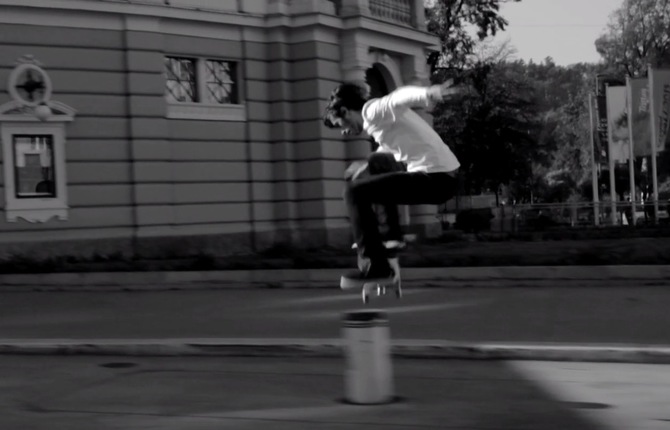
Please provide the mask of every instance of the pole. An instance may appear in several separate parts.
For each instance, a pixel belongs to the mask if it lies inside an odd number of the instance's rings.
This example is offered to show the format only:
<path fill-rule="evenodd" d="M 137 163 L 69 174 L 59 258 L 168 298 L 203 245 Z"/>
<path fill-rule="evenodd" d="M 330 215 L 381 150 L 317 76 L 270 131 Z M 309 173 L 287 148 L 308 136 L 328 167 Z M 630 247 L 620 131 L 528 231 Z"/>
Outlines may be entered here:
<path fill-rule="evenodd" d="M 633 111 L 633 96 L 631 79 L 628 75 L 626 78 L 626 99 L 628 123 L 629 139 L 629 172 L 630 190 L 631 216 L 631 226 L 636 226 L 636 208 L 635 175 L 634 154 Z"/>
<path fill-rule="evenodd" d="M 608 138 L 608 160 L 609 168 L 610 190 L 610 198 L 611 200 L 610 205 L 611 213 L 610 217 L 612 225 L 617 225 L 618 222 L 617 217 L 617 204 L 616 206 L 617 199 L 615 179 L 615 161 L 612 152 L 612 144 L 613 140 L 610 114 L 608 111 L 608 122 L 607 126 Z M 609 89 L 609 84 L 606 84 L 606 97 Z"/>
<path fill-rule="evenodd" d="M 343 336 L 345 340 L 345 352 L 347 366 L 345 376 L 345 400 L 350 403 L 359 404 L 381 404 L 393 402 L 395 398 L 393 394 L 393 384 L 390 345 L 390 333 L 388 320 L 386 312 L 374 310 L 364 311 L 347 312 L 343 318 Z"/>
<path fill-rule="evenodd" d="M 652 64 L 650 64 L 648 68 L 648 83 L 651 101 L 650 104 L 650 116 L 651 138 L 651 160 L 652 182 L 652 187 L 654 211 L 654 224 L 658 224 L 659 220 L 658 192 L 657 169 L 657 145 L 659 137 L 657 132 L 658 130 L 656 126 L 657 114 L 655 107 L 653 90 L 654 92 Z"/>
<path fill-rule="evenodd" d="M 589 113 L 591 129 L 591 152 L 592 174 L 593 207 L 594 219 L 595 225 L 599 226 L 600 222 L 599 215 L 599 196 L 598 177 L 595 154 L 596 132 L 593 108 L 594 99 L 593 98 L 593 94 L 589 93 Z"/>

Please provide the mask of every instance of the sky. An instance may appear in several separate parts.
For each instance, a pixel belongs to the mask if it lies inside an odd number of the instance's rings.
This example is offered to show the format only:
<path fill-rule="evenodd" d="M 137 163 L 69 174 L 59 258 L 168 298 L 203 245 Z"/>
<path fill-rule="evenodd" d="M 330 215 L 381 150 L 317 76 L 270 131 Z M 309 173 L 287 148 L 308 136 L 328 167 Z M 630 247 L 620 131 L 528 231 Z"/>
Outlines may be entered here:
<path fill-rule="evenodd" d="M 517 49 L 516 58 L 526 61 L 531 59 L 535 62 L 541 62 L 548 56 L 552 57 L 556 64 L 565 66 L 579 62 L 597 62 L 601 59 L 595 48 L 594 42 L 605 30 L 611 14 L 623 4 L 624 0 L 522 0 L 517 3 L 506 3 L 501 8 L 501 14 L 510 23 L 505 31 L 498 34 L 493 40 L 495 42 L 507 40 Z"/>

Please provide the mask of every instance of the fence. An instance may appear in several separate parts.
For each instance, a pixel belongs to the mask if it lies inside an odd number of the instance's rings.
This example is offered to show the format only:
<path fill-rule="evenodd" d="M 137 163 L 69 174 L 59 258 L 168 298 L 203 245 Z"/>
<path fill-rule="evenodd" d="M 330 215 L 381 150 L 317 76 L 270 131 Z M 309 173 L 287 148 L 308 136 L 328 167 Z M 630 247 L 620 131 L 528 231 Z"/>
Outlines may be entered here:
<path fill-rule="evenodd" d="M 504 205 L 489 208 L 465 209 L 455 212 L 440 211 L 438 215 L 442 222 L 445 229 L 456 228 L 468 231 L 488 231 L 513 233 L 528 231 L 543 231 L 560 228 L 572 228 L 644 226 L 650 226 L 670 223 L 669 202 L 659 202 L 658 220 L 654 219 L 654 202 L 647 202 L 643 204 L 637 204 L 634 215 L 629 202 L 617 202 L 613 221 L 611 202 L 602 202 L 597 205 L 585 202 L 571 203 Z"/>

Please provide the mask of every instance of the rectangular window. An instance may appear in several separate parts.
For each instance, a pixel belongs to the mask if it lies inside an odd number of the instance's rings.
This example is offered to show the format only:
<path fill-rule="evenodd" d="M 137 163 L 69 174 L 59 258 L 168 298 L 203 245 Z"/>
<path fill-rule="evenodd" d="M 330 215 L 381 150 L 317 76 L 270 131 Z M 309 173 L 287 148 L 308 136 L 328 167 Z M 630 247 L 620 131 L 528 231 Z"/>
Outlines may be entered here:
<path fill-rule="evenodd" d="M 166 77 L 167 81 L 166 96 L 169 101 L 178 102 L 199 102 L 197 87 L 198 85 L 197 78 L 197 67 L 196 60 L 187 58 L 171 57 L 166 57 L 165 61 Z"/>
<path fill-rule="evenodd" d="M 179 119 L 213 121 L 245 121 L 247 116 L 247 108 L 243 103 L 244 96 L 239 77 L 239 62 L 212 58 L 193 58 L 177 56 L 165 56 L 166 98 L 167 106 L 166 117 L 170 119 Z"/>
<path fill-rule="evenodd" d="M 15 198 L 35 198 L 56 197 L 54 150 L 53 135 L 14 135 L 13 143 L 15 182 Z"/>
<path fill-rule="evenodd" d="M 237 85 L 237 65 L 235 62 L 215 60 L 205 60 L 205 81 L 206 89 L 205 100 L 210 103 L 221 104 L 238 104 Z"/>

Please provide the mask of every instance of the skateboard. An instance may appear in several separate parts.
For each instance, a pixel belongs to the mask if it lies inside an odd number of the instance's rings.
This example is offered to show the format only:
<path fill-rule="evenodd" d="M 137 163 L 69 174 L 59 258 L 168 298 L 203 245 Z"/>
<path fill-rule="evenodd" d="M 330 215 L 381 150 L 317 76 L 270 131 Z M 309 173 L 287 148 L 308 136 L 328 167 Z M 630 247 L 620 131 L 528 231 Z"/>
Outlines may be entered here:
<path fill-rule="evenodd" d="M 362 288 L 361 295 L 363 303 L 368 304 L 369 303 L 371 294 L 375 294 L 377 296 L 386 295 L 387 291 L 392 289 L 395 293 L 396 298 L 402 298 L 402 285 L 400 267 L 398 257 L 390 258 L 388 260 L 394 274 L 393 277 L 387 280 L 370 282 L 364 283 Z"/>
<path fill-rule="evenodd" d="M 389 290 L 393 290 L 397 298 L 402 298 L 402 284 L 400 264 L 397 256 L 398 252 L 407 245 L 403 242 L 385 242 L 384 244 L 391 252 L 392 256 L 387 259 L 393 272 L 393 277 L 388 279 L 371 281 L 363 284 L 361 290 L 361 296 L 364 304 L 369 303 L 371 295 L 377 296 L 386 295 Z M 358 254 L 357 259 L 357 266 L 360 271 L 365 271 L 370 263 L 370 260 Z M 357 249 L 356 243 L 352 247 L 352 249 Z"/>

